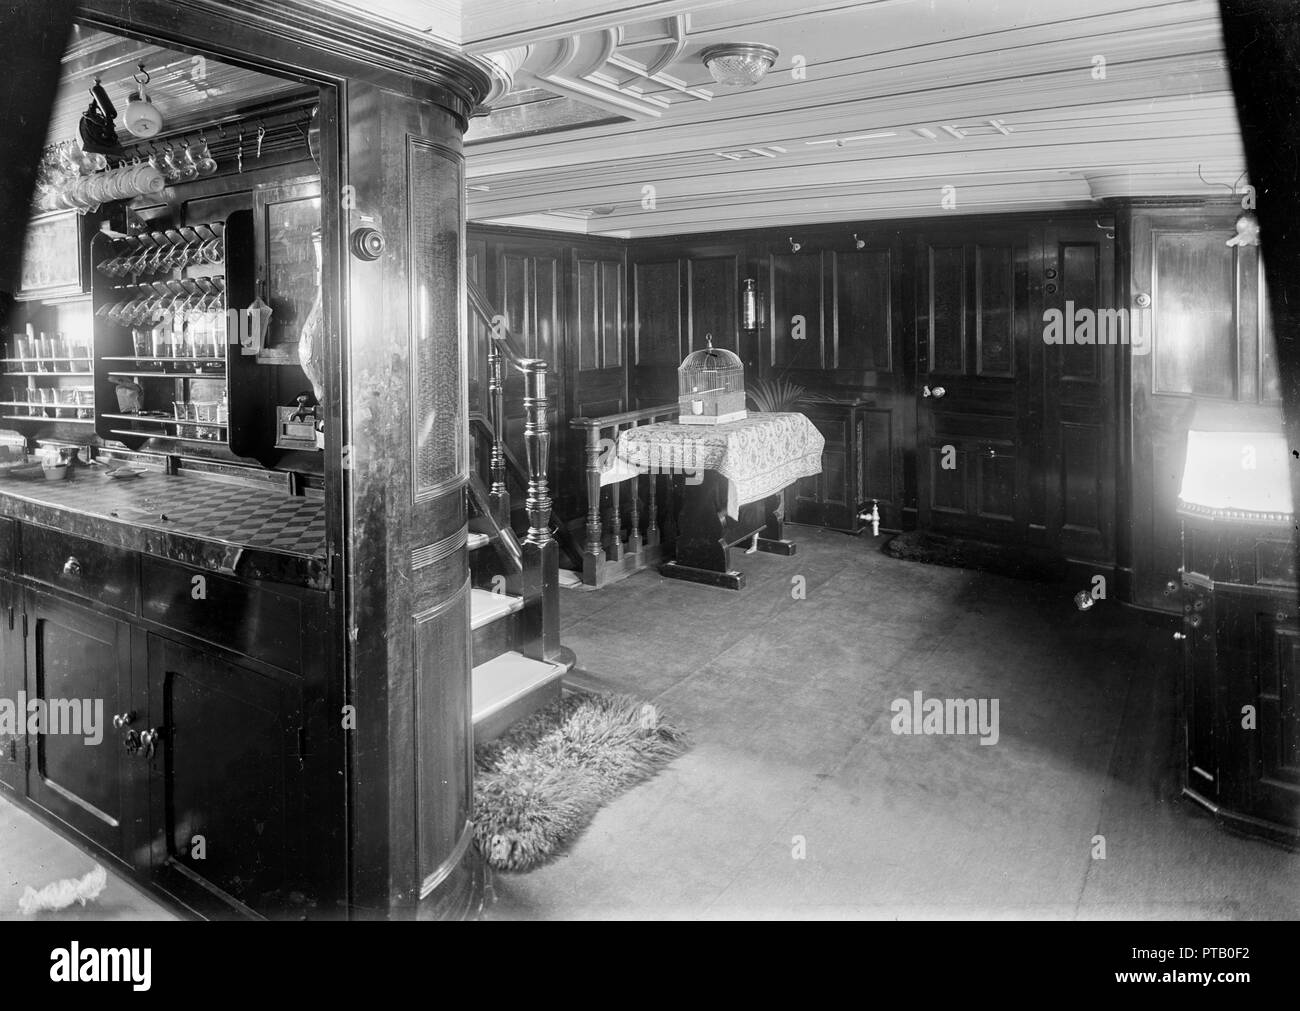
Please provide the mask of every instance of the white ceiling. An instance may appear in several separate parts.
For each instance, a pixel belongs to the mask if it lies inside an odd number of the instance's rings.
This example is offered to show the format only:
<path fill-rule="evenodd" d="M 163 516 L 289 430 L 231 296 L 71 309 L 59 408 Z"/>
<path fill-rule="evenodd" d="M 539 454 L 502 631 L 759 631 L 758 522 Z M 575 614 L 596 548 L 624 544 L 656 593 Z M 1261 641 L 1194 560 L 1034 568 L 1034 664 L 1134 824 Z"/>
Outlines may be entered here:
<path fill-rule="evenodd" d="M 513 70 L 515 88 L 550 101 L 474 122 L 467 136 L 469 218 L 626 237 L 808 223 L 1094 206 L 1107 196 L 1224 196 L 1245 168 L 1215 0 L 1068 0 L 878 0 L 874 2 L 763 0 L 375 0 L 366 7 Z M 703 46 L 724 41 L 756 41 L 781 50 L 775 66 L 761 85 L 738 92 L 715 85 L 697 57 Z M 1094 69 L 1104 57 L 1104 80 Z"/>

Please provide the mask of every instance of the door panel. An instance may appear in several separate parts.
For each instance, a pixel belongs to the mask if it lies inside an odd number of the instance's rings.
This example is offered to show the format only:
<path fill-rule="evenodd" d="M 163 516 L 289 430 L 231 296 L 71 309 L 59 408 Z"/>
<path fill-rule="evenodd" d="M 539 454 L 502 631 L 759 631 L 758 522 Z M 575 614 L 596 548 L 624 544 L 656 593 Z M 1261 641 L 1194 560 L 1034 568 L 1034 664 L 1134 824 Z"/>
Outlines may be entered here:
<path fill-rule="evenodd" d="M 85 733 L 53 733 L 53 716 L 48 716 L 47 731 L 28 739 L 32 753 L 26 788 L 32 800 L 90 839 L 119 856 L 127 855 L 128 825 L 132 810 L 127 762 L 137 760 L 126 755 L 118 732 L 112 726 L 113 716 L 130 712 L 131 659 L 129 625 L 40 593 L 30 592 L 27 597 L 28 636 L 26 698 L 64 707 L 76 703 L 98 726 L 89 741 Z"/>
<path fill-rule="evenodd" d="M 1025 541 L 1028 527 L 1028 489 L 1034 437 L 1028 426 L 1028 377 L 1026 367 L 1037 332 L 1031 296 L 1031 267 L 1040 253 L 1031 229 L 1021 231 L 983 229 L 969 236 L 953 235 L 921 236 L 914 259 L 921 272 L 917 288 L 919 320 L 917 414 L 918 461 L 918 523 L 925 529 L 995 540 Z M 927 386 L 937 395 L 923 395 Z"/>
<path fill-rule="evenodd" d="M 1115 311 L 1113 244 L 1096 225 L 1050 225 L 1045 233 L 1043 306 L 1069 317 L 1071 336 L 1089 336 L 1093 342 L 1042 345 L 1042 396 L 1035 387 L 1035 417 L 1042 417 L 1044 541 L 1070 558 L 1108 563 L 1115 557 L 1114 521 L 1117 455 L 1115 389 L 1131 350 L 1133 335 L 1126 315 Z"/>
<path fill-rule="evenodd" d="M 148 636 L 149 721 L 162 735 L 148 761 L 150 769 L 150 811 L 154 872 L 165 886 L 189 890 L 195 877 L 260 913 L 273 914 L 291 905 L 300 854 L 302 784 L 298 729 L 301 724 L 297 690 L 211 655 L 153 635 Z"/>

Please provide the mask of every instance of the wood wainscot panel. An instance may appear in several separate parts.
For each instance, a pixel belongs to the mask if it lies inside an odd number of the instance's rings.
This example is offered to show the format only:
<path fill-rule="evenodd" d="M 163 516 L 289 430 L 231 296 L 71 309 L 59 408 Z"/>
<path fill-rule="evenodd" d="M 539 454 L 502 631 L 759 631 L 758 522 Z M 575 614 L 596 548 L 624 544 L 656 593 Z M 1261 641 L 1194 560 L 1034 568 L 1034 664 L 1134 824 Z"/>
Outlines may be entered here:
<path fill-rule="evenodd" d="M 676 370 L 685 354 L 683 328 L 681 264 L 677 259 L 633 263 L 631 267 L 633 310 L 629 383 L 634 408 L 655 406 L 677 400 Z"/>

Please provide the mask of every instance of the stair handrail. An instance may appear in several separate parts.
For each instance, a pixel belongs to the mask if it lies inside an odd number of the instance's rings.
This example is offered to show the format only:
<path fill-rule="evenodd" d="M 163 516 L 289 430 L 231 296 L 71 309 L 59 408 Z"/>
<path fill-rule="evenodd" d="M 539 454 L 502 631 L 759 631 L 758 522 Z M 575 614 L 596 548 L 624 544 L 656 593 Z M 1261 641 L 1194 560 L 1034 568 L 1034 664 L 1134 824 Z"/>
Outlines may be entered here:
<path fill-rule="evenodd" d="M 632 428 L 644 423 L 673 420 L 680 415 L 680 405 L 674 402 L 657 406 L 593 418 L 580 417 L 570 420 L 570 428 L 585 432 L 585 479 L 587 515 L 585 529 L 583 580 L 588 585 L 600 585 L 601 578 L 600 569 L 609 556 L 604 545 L 600 505 L 603 456 L 607 450 L 616 446 L 619 434 L 625 427 Z M 657 520 L 655 481 L 652 475 L 648 484 L 648 524 L 644 541 L 639 530 L 639 504 L 636 478 L 631 478 L 632 529 L 630 535 L 630 549 L 634 552 L 644 545 L 654 546 L 660 542 Z M 619 491 L 616 483 L 612 488 L 614 533 L 611 548 L 617 561 L 622 551 L 619 533 Z"/>
<path fill-rule="evenodd" d="M 524 439 L 528 481 L 524 508 L 530 524 L 523 545 L 523 579 L 526 591 L 533 589 L 543 597 L 539 623 L 528 619 L 530 637 L 534 639 L 541 659 L 552 660 L 559 656 L 558 617 L 558 547 L 550 531 L 552 504 L 549 492 L 548 466 L 550 445 L 547 385 L 548 362 L 522 355 L 516 346 L 504 317 L 496 311 L 473 277 L 467 282 L 468 305 L 487 329 L 489 340 L 489 388 L 493 442 L 490 465 L 491 473 L 490 501 L 494 519 L 503 528 L 510 526 L 509 494 L 506 485 L 505 428 L 505 365 L 509 365 L 524 375 Z"/>

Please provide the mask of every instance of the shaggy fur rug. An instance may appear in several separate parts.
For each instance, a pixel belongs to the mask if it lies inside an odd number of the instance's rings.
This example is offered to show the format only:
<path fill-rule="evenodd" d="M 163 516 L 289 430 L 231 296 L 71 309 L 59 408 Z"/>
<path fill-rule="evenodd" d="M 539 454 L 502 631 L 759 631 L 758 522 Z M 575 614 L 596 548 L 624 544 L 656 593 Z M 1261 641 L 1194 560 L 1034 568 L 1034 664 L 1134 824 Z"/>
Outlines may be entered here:
<path fill-rule="evenodd" d="M 687 749 L 683 733 L 659 717 L 655 707 L 623 694 L 569 695 L 518 724 L 503 737 L 476 749 L 474 838 L 487 863 L 496 870 L 521 871 L 532 869 L 557 855 L 579 835 L 602 805 L 634 784 L 647 779 Z"/>

